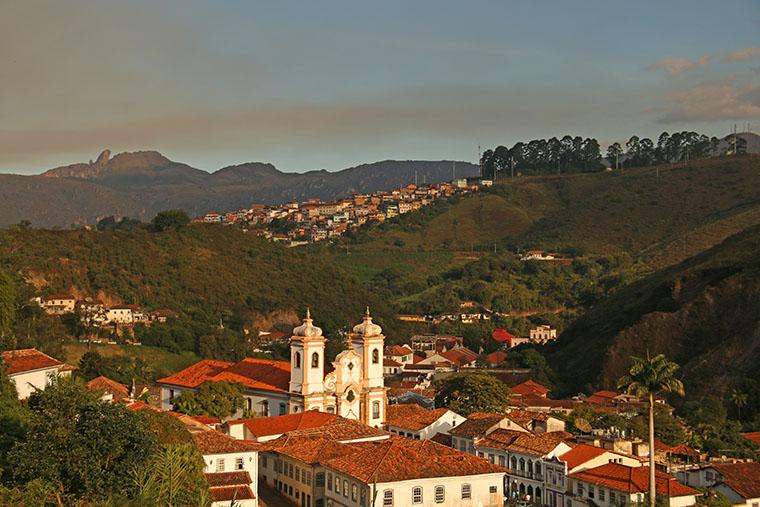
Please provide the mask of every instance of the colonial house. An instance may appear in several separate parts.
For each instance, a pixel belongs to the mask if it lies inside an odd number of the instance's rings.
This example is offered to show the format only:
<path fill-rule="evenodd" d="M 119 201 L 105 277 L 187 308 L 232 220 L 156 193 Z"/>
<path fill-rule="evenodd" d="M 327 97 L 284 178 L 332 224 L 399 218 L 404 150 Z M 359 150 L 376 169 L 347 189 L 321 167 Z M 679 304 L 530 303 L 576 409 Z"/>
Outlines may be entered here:
<path fill-rule="evenodd" d="M 374 427 L 382 427 L 385 419 L 386 395 L 382 364 L 384 341 L 381 327 L 373 322 L 368 310 L 362 322 L 356 325 L 348 335 L 347 348 L 332 361 L 333 371 L 325 374 L 325 339 L 320 328 L 315 326 L 308 311 L 302 325 L 295 328 L 290 339 L 291 357 L 289 362 L 249 358 L 236 363 L 205 360 L 157 382 L 161 388 L 162 408 L 170 409 L 176 396 L 187 390 L 193 390 L 206 381 L 233 381 L 242 383 L 246 388 L 243 392 L 247 409 L 263 416 L 274 414 L 283 415 L 313 410 L 337 414 L 343 417 L 357 420 Z"/>
<path fill-rule="evenodd" d="M 454 428 L 449 431 L 452 437 L 452 447 L 471 454 L 476 454 L 476 445 L 490 434 L 499 429 L 507 429 L 522 432 L 528 432 L 528 430 L 512 421 L 504 414 L 480 412 L 476 412 L 469 415 L 464 421 Z"/>
<path fill-rule="evenodd" d="M 116 306 L 109 308 L 106 312 L 106 321 L 111 323 L 120 324 L 130 324 L 134 322 L 133 309 L 131 306 Z"/>
<path fill-rule="evenodd" d="M 568 507 L 612 507 L 636 503 L 640 504 L 646 501 L 649 484 L 649 467 L 632 467 L 617 463 L 608 463 L 597 467 L 574 473 L 569 476 L 568 499 Z M 658 496 L 658 501 L 664 501 L 670 507 L 684 507 L 696 505 L 696 496 L 701 495 L 700 491 L 681 483 L 671 476 L 659 471 L 655 471 L 656 492 Z"/>
<path fill-rule="evenodd" d="M 56 294 L 39 299 L 39 304 L 45 311 L 47 313 L 55 315 L 61 315 L 74 312 L 76 307 L 76 299 L 73 295 L 67 294 Z"/>
<path fill-rule="evenodd" d="M 760 503 L 760 462 L 740 462 L 738 463 L 727 463 L 713 464 L 696 469 L 680 472 L 676 475 L 687 485 L 698 487 L 710 487 L 724 495 L 734 507 L 757 507 Z"/>
<path fill-rule="evenodd" d="M 502 349 L 509 349 L 529 342 L 529 338 L 522 337 L 518 337 L 514 335 L 503 329 L 497 328 L 492 333 L 492 339 L 501 345 Z"/>
<path fill-rule="evenodd" d="M 389 432 L 402 436 L 418 440 L 432 439 L 437 433 L 447 433 L 466 419 L 462 416 L 445 408 L 430 410 L 424 408 L 416 404 L 394 404 L 387 407 L 386 427 Z"/>
<path fill-rule="evenodd" d="M 498 429 L 487 436 L 476 445 L 476 452 L 480 457 L 509 468 L 506 480 L 506 491 L 508 496 L 542 504 L 547 501 L 546 488 L 546 475 L 543 463 L 544 459 L 563 454 L 571 449 L 571 445 L 564 441 L 571 436 L 564 432 L 553 432 L 538 434 Z"/>
<path fill-rule="evenodd" d="M 54 378 L 61 376 L 70 376 L 72 368 L 67 365 L 33 348 L 5 351 L 0 354 L 5 365 L 7 376 L 15 385 L 19 399 L 26 399 L 35 391 L 44 390 Z"/>
<path fill-rule="evenodd" d="M 383 357 L 383 372 L 384 376 L 393 376 L 399 374 L 402 370 L 403 364 L 393 359 L 388 357 Z"/>
<path fill-rule="evenodd" d="M 212 429 L 204 427 L 200 422 L 196 430 L 188 426 L 195 444 L 203 458 L 204 464 L 204 474 L 208 483 L 212 502 L 210 507 L 227 507 L 233 504 L 240 507 L 258 507 L 257 495 L 258 489 L 257 483 L 258 477 L 258 453 L 259 445 L 251 442 L 239 441 Z"/>
<path fill-rule="evenodd" d="M 390 359 L 402 364 L 413 363 L 413 350 L 406 345 L 392 345 L 385 348 L 385 356 Z"/>
<path fill-rule="evenodd" d="M 397 437 L 381 440 L 346 443 L 337 443 L 323 436 L 290 436 L 286 435 L 270 443 L 266 467 L 262 458 L 261 481 L 273 486 L 292 501 L 303 506 L 326 507 L 371 506 L 398 507 L 410 505 L 431 506 L 501 506 L 503 501 L 503 477 L 505 469 L 428 440 L 419 441 Z"/>
<path fill-rule="evenodd" d="M 557 330 L 552 328 L 547 325 L 540 325 L 535 328 L 530 330 L 529 334 L 531 343 L 544 344 L 557 339 Z"/>

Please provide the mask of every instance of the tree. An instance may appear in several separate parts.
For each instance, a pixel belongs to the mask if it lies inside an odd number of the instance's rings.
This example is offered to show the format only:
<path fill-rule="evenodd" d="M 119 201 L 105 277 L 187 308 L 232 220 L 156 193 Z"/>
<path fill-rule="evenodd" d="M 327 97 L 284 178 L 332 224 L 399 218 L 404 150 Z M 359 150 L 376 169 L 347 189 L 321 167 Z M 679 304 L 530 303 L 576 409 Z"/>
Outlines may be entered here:
<path fill-rule="evenodd" d="M 679 367 L 676 363 L 670 362 L 663 353 L 650 358 L 648 353 L 646 358 L 632 357 L 632 365 L 628 374 L 620 379 L 617 387 L 629 394 L 648 399 L 649 417 L 649 450 L 654 450 L 654 440 L 655 436 L 654 419 L 655 408 L 654 396 L 663 393 L 676 393 L 683 396 L 684 390 L 682 382 L 676 378 L 675 374 Z M 650 507 L 655 507 L 656 497 L 655 466 L 654 457 L 655 453 L 651 451 L 649 458 L 649 501 Z"/>
<path fill-rule="evenodd" d="M 607 159 L 610 165 L 615 167 L 617 170 L 619 167 L 619 157 L 624 153 L 621 146 L 617 141 L 608 147 L 607 152 Z"/>
<path fill-rule="evenodd" d="M 177 230 L 184 227 L 190 223 L 190 218 L 184 210 L 177 209 L 170 210 L 159 212 L 152 221 L 153 229 L 159 232 L 171 230 Z"/>
<path fill-rule="evenodd" d="M 738 420 L 741 420 L 741 412 L 742 408 L 746 406 L 748 402 L 748 395 L 735 389 L 733 389 L 730 396 L 732 402 L 737 409 Z"/>
<path fill-rule="evenodd" d="M 11 451 L 10 458 L 14 464 L 13 473 L 16 480 L 23 483 L 39 479 L 59 489 L 66 498 L 66 504 L 74 504 L 78 499 L 97 500 L 116 494 L 128 495 L 133 487 L 129 478 L 130 471 L 137 467 L 147 467 L 151 456 L 158 447 L 144 414 L 128 410 L 123 404 L 103 403 L 97 394 L 89 391 L 82 385 L 71 379 L 55 379 L 44 391 L 34 392 L 29 399 L 30 417 L 25 439 Z"/>
<path fill-rule="evenodd" d="M 9 343 L 12 331 L 12 327 L 16 317 L 16 294 L 15 285 L 10 277 L 0 270 L 0 349 L 11 348 L 7 346 Z M 5 343 L 5 348 L 3 346 Z"/>
<path fill-rule="evenodd" d="M 131 476 L 135 486 L 136 492 L 135 498 L 140 505 L 187 506 L 193 505 L 206 506 L 210 504 L 208 484 L 203 473 L 204 465 L 202 458 L 194 446 L 190 443 L 169 446 L 158 452 L 152 457 L 149 466 L 136 468 L 132 470 Z"/>
<path fill-rule="evenodd" d="M 474 412 L 491 412 L 504 413 L 508 407 L 510 391 L 507 386 L 493 376 L 484 373 L 458 374 L 434 383 L 437 393 L 434 404 L 438 407 L 446 407 L 453 411 L 466 416 Z"/>
<path fill-rule="evenodd" d="M 244 400 L 241 393 L 243 386 L 239 383 L 224 381 L 220 382 L 205 382 L 199 386 L 197 390 L 183 393 L 176 401 L 174 405 L 175 410 L 182 412 L 188 415 L 205 415 L 222 418 L 231 416 L 244 406 Z"/>

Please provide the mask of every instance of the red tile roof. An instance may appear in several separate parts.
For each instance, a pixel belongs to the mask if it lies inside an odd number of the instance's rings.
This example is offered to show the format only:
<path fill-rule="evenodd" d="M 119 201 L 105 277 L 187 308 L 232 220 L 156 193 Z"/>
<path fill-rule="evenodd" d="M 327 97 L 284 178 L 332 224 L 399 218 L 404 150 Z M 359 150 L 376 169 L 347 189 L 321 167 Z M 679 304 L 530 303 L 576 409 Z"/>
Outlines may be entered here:
<path fill-rule="evenodd" d="M 486 356 L 486 361 L 490 364 L 498 365 L 505 361 L 507 357 L 507 353 L 502 351 L 496 351 L 491 353 Z"/>
<path fill-rule="evenodd" d="M 402 428 L 413 431 L 419 431 L 429 426 L 439 419 L 449 411 L 445 408 L 440 408 L 432 410 L 428 410 L 416 404 L 392 404 L 387 406 L 386 411 L 386 425 Z"/>
<path fill-rule="evenodd" d="M 486 431 L 506 418 L 506 414 L 501 414 L 480 412 L 476 412 L 469 415 L 465 421 L 449 431 L 453 436 L 468 437 L 476 437 L 485 436 Z"/>
<path fill-rule="evenodd" d="M 211 497 L 213 502 L 226 502 L 236 500 L 256 499 L 256 496 L 247 484 L 246 486 L 235 486 L 214 488 L 210 488 Z"/>
<path fill-rule="evenodd" d="M 156 383 L 174 385 L 184 387 L 194 388 L 207 381 L 223 381 L 238 382 L 251 389 L 257 389 L 270 391 L 287 392 L 289 388 L 290 372 L 290 362 L 251 358 L 246 358 L 237 363 L 232 363 L 210 360 L 203 360 L 187 368 L 168 377 L 160 379 Z"/>
<path fill-rule="evenodd" d="M 10 375 L 42 369 L 52 368 L 63 365 L 63 363 L 33 348 L 29 349 L 24 349 L 5 351 L 1 353 L 2 359 L 6 365 L 6 374 Z"/>
<path fill-rule="evenodd" d="M 383 361 L 383 366 L 386 367 L 400 367 L 403 365 L 402 364 L 390 358 L 384 356 Z"/>
<path fill-rule="evenodd" d="M 463 366 L 471 363 L 477 359 L 478 355 L 472 351 L 464 347 L 460 347 L 439 353 L 440 356 L 443 357 L 450 362 L 458 366 Z"/>
<path fill-rule="evenodd" d="M 601 466 L 572 474 L 568 477 L 597 485 L 606 487 L 619 492 L 630 493 L 644 493 L 648 491 L 649 479 L 649 466 L 632 467 L 616 463 L 608 463 Z M 671 476 L 663 472 L 655 471 L 656 490 L 658 494 L 667 495 L 671 497 L 694 495 L 700 495 L 700 491 L 682 484 Z"/>
<path fill-rule="evenodd" d="M 723 477 L 723 483 L 745 499 L 756 498 L 760 497 L 760 463 L 756 462 L 749 462 L 745 463 L 720 464 L 711 466 Z"/>
<path fill-rule="evenodd" d="M 753 442 L 758 445 L 760 445 L 760 431 L 756 432 L 750 432 L 742 433 L 742 434 L 744 438 Z"/>
<path fill-rule="evenodd" d="M 206 425 L 217 425 L 221 423 L 220 418 L 206 415 L 200 415 L 196 416 L 189 416 L 196 421 Z"/>
<path fill-rule="evenodd" d="M 113 396 L 113 401 L 119 401 L 129 397 L 129 389 L 124 385 L 108 378 L 103 376 L 99 376 L 87 382 L 86 387 L 89 390 L 105 394 L 109 394 Z"/>
<path fill-rule="evenodd" d="M 396 345 L 392 345 L 385 348 L 385 355 L 390 356 L 401 356 L 408 355 L 413 353 L 412 349 L 405 345 L 404 346 Z"/>
<path fill-rule="evenodd" d="M 549 388 L 537 383 L 532 380 L 527 380 L 511 388 L 512 394 L 523 395 L 534 395 L 544 397 L 548 394 Z"/>
<path fill-rule="evenodd" d="M 210 487 L 220 487 L 238 485 L 249 485 L 252 481 L 248 471 L 234 471 L 232 472 L 224 472 L 206 473 L 204 474 L 208 482 Z"/>
<path fill-rule="evenodd" d="M 564 432 L 553 432 L 537 434 L 506 430 L 499 429 L 494 431 L 478 444 L 478 446 L 484 446 L 538 456 L 543 456 L 551 452 L 561 443 L 572 436 L 568 433 Z M 493 437 L 496 432 L 497 436 Z"/>
<path fill-rule="evenodd" d="M 230 426 L 240 424 L 244 424 L 248 431 L 257 437 L 261 437 L 275 435 L 280 435 L 292 431 L 313 428 L 319 428 L 339 417 L 336 415 L 323 412 L 311 411 L 279 416 L 262 417 L 229 421 L 226 424 Z"/>
<path fill-rule="evenodd" d="M 571 450 L 559 456 L 559 459 L 566 462 L 568 470 L 571 470 L 609 451 L 600 447 L 593 446 L 586 444 L 578 444 Z"/>
<path fill-rule="evenodd" d="M 492 333 L 492 338 L 496 341 L 502 343 L 509 341 L 516 337 L 510 333 L 506 330 L 497 328 Z"/>
<path fill-rule="evenodd" d="M 260 450 L 261 445 L 254 442 L 243 440 L 237 440 L 224 434 L 214 430 L 209 429 L 207 430 L 195 431 L 191 430 L 191 434 L 199 451 L 204 455 L 209 454 L 224 454 L 256 451 Z"/>
<path fill-rule="evenodd" d="M 386 440 L 350 444 L 351 449 L 326 460 L 322 464 L 355 478 L 366 484 L 373 482 L 392 482 L 437 477 L 465 476 L 498 473 L 505 474 L 508 469 L 491 464 L 480 458 L 428 440 L 415 440 L 398 437 L 393 437 Z"/>

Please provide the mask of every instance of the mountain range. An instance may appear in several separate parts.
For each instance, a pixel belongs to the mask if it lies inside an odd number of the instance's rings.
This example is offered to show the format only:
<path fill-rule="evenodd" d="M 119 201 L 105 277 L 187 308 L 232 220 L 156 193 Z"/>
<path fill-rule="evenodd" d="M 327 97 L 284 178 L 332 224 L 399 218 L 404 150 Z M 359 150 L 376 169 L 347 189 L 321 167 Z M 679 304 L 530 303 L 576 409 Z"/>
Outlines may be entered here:
<path fill-rule="evenodd" d="M 227 211 L 249 206 L 253 203 L 274 204 L 311 197 L 334 199 L 349 195 L 354 192 L 370 192 L 395 188 L 415 181 L 433 183 L 452 179 L 453 174 L 459 177 L 478 176 L 479 166 L 466 162 L 444 161 L 385 161 L 361 165 L 334 172 L 323 170 L 295 173 L 281 172 L 273 164 L 254 162 L 225 167 L 210 173 L 170 159 L 155 151 L 124 152 L 111 156 L 110 150 L 105 150 L 95 160 L 50 169 L 39 175 L 25 176 L 10 174 L 0 174 L 0 227 L 28 220 L 36 227 L 67 227 L 73 224 L 90 224 L 106 216 L 113 215 L 149 220 L 159 211 L 175 208 L 182 208 L 192 215 L 199 215 L 211 211 Z"/>

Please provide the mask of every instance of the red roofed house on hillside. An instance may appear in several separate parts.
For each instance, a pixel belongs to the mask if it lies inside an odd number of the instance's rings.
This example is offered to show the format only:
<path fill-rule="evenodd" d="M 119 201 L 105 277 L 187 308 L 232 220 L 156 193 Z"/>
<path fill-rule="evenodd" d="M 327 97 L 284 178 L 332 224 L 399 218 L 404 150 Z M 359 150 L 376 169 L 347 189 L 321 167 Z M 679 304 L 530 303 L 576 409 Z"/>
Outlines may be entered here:
<path fill-rule="evenodd" d="M 1 356 L 6 368 L 6 374 L 15 385 L 19 399 L 27 399 L 34 391 L 44 390 L 50 383 L 53 378 L 60 376 L 69 376 L 72 369 L 60 361 L 49 356 L 35 349 L 20 349 L 1 352 Z"/>
<path fill-rule="evenodd" d="M 157 382 L 161 389 L 161 407 L 171 410 L 175 397 L 185 391 L 195 389 L 204 382 L 232 381 L 243 384 L 247 409 L 265 417 L 271 414 L 284 415 L 314 410 L 336 414 L 349 419 L 358 420 L 370 426 L 382 428 L 387 402 L 383 376 L 383 358 L 384 338 L 381 327 L 373 322 L 368 310 L 361 323 L 357 324 L 349 335 L 350 348 L 337 355 L 332 363 L 333 370 L 326 374 L 325 339 L 320 328 L 315 327 L 308 311 L 302 325 L 295 328 L 290 339 L 291 358 L 289 362 L 249 358 L 236 363 L 204 360 Z"/>
<path fill-rule="evenodd" d="M 486 355 L 485 360 L 490 367 L 494 367 L 498 366 L 504 362 L 507 358 L 506 352 L 502 351 L 496 351 Z"/>
<path fill-rule="evenodd" d="M 682 471 L 677 474 L 678 478 L 688 485 L 698 487 L 711 487 L 726 497 L 732 505 L 751 507 L 760 504 L 760 462 L 741 462 L 739 463 L 727 463 L 710 465 L 695 469 Z"/>
<path fill-rule="evenodd" d="M 548 393 L 550 389 L 532 380 L 527 380 L 515 386 L 510 388 L 513 395 L 523 396 L 524 395 L 533 395 L 542 397 L 546 398 Z"/>
<path fill-rule="evenodd" d="M 518 337 L 514 335 L 503 329 L 498 328 L 493 331 L 492 335 L 492 339 L 501 344 L 503 348 L 507 349 L 512 348 L 525 343 L 529 343 L 529 338 L 522 337 Z"/>
<path fill-rule="evenodd" d="M 574 473 L 569 476 L 569 486 L 568 491 L 572 493 L 572 507 L 587 507 L 603 505 L 627 505 L 645 502 L 649 486 L 649 467 L 632 467 L 612 462 L 601 466 Z M 702 495 L 700 491 L 680 483 L 674 477 L 656 470 L 656 489 L 658 501 L 666 501 L 669 507 L 684 507 L 696 505 L 696 497 Z"/>
<path fill-rule="evenodd" d="M 437 433 L 447 433 L 450 429 L 455 427 L 466 419 L 462 416 L 445 408 L 430 410 L 424 408 L 416 404 L 394 404 L 388 406 L 386 426 L 389 432 L 412 439 L 421 440 L 432 439 Z"/>

